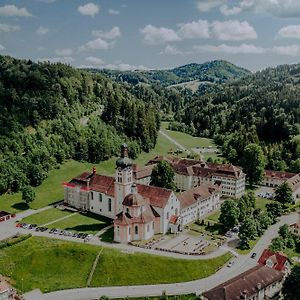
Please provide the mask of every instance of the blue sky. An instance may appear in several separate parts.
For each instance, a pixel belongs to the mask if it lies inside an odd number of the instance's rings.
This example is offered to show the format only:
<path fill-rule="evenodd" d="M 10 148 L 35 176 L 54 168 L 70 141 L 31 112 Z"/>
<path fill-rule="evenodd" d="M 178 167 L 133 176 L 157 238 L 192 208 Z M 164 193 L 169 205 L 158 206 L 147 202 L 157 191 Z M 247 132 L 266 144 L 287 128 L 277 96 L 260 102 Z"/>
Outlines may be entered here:
<path fill-rule="evenodd" d="M 170 68 L 193 62 L 200 63 L 216 59 L 224 59 L 253 71 L 280 64 L 300 62 L 300 0 L 104 0 L 100 1 L 68 0 L 0 0 L 0 53 L 20 58 L 29 58 L 36 61 L 48 60 L 65 62 L 77 67 L 91 67 L 121 69 L 158 69 Z"/>

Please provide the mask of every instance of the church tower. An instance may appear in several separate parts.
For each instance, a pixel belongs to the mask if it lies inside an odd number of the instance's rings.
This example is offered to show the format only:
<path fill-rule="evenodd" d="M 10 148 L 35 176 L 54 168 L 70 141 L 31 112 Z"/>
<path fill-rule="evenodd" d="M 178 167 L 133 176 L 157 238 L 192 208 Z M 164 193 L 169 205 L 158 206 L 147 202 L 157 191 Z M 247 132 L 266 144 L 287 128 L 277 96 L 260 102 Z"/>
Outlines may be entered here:
<path fill-rule="evenodd" d="M 131 188 L 133 181 L 132 161 L 131 160 L 128 156 L 128 148 L 127 144 L 123 144 L 121 147 L 121 154 L 120 158 L 116 161 L 116 166 L 115 189 L 115 215 L 122 211 L 122 203 L 124 199 L 127 195 L 131 193 Z"/>

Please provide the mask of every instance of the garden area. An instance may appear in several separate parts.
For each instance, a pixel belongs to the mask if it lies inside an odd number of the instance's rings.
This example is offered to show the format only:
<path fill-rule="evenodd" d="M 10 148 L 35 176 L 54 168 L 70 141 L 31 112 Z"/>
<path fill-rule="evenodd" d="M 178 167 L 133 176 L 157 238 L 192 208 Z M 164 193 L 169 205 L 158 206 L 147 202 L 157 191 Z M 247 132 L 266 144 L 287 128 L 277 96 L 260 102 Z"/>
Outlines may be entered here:
<path fill-rule="evenodd" d="M 44 292 L 48 292 L 61 289 L 86 287 L 88 277 L 94 261 L 101 247 L 90 245 L 40 237 L 31 237 L 25 240 L 11 246 L 5 247 L 0 250 L 0 273 L 8 277 L 13 285 L 20 291 L 25 292 L 38 288 Z M 176 259 L 138 253 L 127 254 L 120 251 L 104 247 L 97 265 L 92 279 L 91 286 L 139 285 L 146 284 L 173 283 L 194 280 L 206 277 L 216 272 L 231 259 L 231 254 L 227 253 L 217 258 L 206 260 L 192 260 Z M 18 255 L 21 253 L 25 255 Z"/>

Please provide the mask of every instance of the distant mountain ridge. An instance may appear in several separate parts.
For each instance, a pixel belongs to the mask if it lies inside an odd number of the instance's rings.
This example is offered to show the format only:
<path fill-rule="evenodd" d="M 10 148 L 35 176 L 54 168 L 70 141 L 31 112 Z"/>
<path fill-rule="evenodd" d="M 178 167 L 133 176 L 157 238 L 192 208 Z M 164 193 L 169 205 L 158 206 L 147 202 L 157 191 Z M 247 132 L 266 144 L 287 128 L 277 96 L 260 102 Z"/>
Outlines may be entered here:
<path fill-rule="evenodd" d="M 163 86 L 168 86 L 193 81 L 216 83 L 222 83 L 252 74 L 249 70 L 237 66 L 229 62 L 222 60 L 215 60 L 201 64 L 193 63 L 167 70 L 150 70 L 122 71 L 103 69 L 104 70 L 92 69 L 93 72 L 99 72 L 104 74 L 116 81 L 127 82 L 134 85 L 139 83 L 154 84 L 159 84 Z"/>

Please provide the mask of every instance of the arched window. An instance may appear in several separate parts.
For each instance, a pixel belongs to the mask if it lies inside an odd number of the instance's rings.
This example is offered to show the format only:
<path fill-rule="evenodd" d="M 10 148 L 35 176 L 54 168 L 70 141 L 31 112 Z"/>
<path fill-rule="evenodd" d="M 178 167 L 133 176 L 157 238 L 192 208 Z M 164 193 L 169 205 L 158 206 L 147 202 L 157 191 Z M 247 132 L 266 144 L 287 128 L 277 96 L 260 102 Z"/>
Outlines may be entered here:
<path fill-rule="evenodd" d="M 135 229 L 135 234 L 138 234 L 138 226 L 136 224 Z"/>

